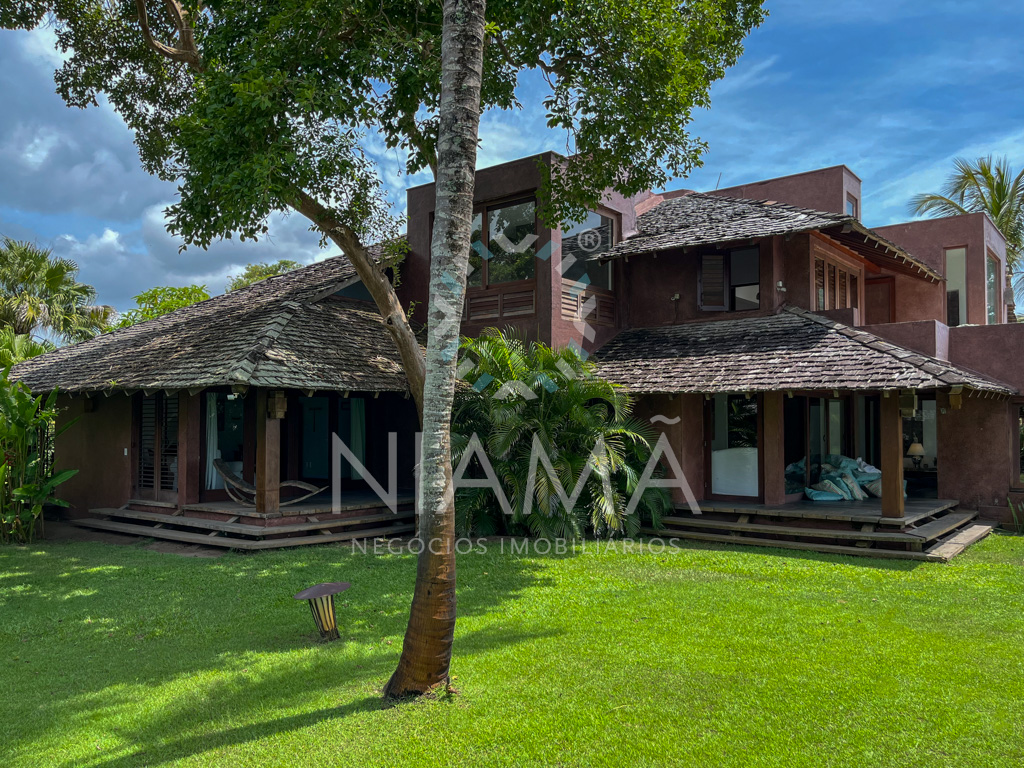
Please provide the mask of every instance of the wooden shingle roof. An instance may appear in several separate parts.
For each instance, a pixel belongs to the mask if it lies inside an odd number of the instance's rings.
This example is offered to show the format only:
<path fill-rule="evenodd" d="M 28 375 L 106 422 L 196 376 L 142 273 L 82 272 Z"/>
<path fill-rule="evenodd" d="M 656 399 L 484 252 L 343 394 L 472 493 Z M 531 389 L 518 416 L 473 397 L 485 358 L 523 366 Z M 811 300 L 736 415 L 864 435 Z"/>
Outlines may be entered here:
<path fill-rule="evenodd" d="M 596 358 L 599 374 L 637 393 L 732 393 L 813 390 L 850 390 L 945 389 L 956 386 L 1006 395 L 1017 393 L 1014 388 L 985 376 L 892 343 L 869 333 L 795 307 L 784 307 L 777 315 L 710 321 L 667 327 L 626 330 L 602 348 Z"/>
<path fill-rule="evenodd" d="M 679 197 L 664 200 L 638 217 L 636 233 L 606 251 L 592 254 L 589 258 L 601 260 L 698 246 L 721 245 L 765 237 L 820 231 L 878 265 L 937 281 L 943 278 L 936 271 L 898 246 L 869 229 L 852 216 L 803 208 L 773 201 L 748 200 L 703 193 L 690 193 Z"/>
<path fill-rule="evenodd" d="M 140 324 L 59 349 L 15 366 L 11 375 L 39 393 L 57 388 L 69 393 L 197 388 L 230 385 L 345 391 L 407 391 L 397 349 L 373 304 L 335 295 L 338 290 L 356 280 L 355 270 L 346 258 L 339 256 L 221 295 Z"/>

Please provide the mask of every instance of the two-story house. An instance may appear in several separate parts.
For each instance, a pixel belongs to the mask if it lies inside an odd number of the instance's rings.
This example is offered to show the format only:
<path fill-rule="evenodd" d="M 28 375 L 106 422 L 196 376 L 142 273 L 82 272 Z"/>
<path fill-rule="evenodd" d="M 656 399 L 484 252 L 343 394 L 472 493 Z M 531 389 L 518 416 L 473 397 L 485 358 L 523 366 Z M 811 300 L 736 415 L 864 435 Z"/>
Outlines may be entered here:
<path fill-rule="evenodd" d="M 574 344 L 595 357 L 602 374 L 634 392 L 638 411 L 665 435 L 683 476 L 665 531 L 674 536 L 887 556 L 944 559 L 990 529 L 975 518 L 1009 520 L 1007 498 L 1024 497 L 1020 460 L 1024 327 L 1007 322 L 1005 242 L 984 214 L 869 229 L 861 221 L 861 182 L 845 165 L 701 194 L 686 190 L 624 198 L 610 193 L 583 221 L 552 227 L 537 218 L 540 164 L 560 162 L 549 153 L 477 171 L 474 237 L 462 330 L 472 336 L 489 327 L 509 328 L 553 346 Z M 383 483 L 390 430 L 410 444 L 416 418 L 398 376 L 397 355 L 343 256 L 129 329 L 45 355 L 14 369 L 36 392 L 59 387 L 80 422 L 58 450 L 59 460 L 83 470 L 65 489 L 78 510 L 98 510 L 89 524 L 108 528 L 176 537 L 203 536 L 210 543 L 251 548 L 341 539 L 380 530 L 385 511 L 348 463 L 345 513 L 324 497 L 289 506 L 283 481 L 327 486 L 331 432 L 344 434 Z M 420 322 L 426 319 L 434 188 L 426 185 L 408 190 L 408 255 L 401 266 L 400 297 Z M 876 495 L 866 500 L 807 501 L 835 472 L 855 472 Z M 253 507 L 226 497 L 224 468 L 251 487 Z M 412 489 L 412 458 L 406 449 L 391 488 Z"/>

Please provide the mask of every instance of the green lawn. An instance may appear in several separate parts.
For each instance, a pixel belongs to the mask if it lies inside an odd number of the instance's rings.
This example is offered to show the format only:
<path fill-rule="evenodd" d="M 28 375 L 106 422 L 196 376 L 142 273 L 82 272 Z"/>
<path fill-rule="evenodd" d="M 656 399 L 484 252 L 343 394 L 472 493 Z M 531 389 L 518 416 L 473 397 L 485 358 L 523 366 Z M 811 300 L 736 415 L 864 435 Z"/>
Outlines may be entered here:
<path fill-rule="evenodd" d="M 377 693 L 397 660 L 414 574 L 413 557 L 354 554 L 345 547 L 319 547 L 203 560 L 99 543 L 52 543 L 0 551 L 0 766 L 208 765 L 213 766 L 529 765 L 846 766 L 1020 766 L 1024 761 L 1024 538 L 994 534 L 948 565 L 855 559 L 757 549 L 688 546 L 671 553 L 589 551 L 571 556 L 525 556 L 492 549 L 459 558 L 459 622 L 453 671 L 459 696 L 385 708 Z M 354 582 L 340 606 L 343 641 L 326 645 L 316 643 L 309 611 L 290 597 L 301 588 L 326 579 Z"/>

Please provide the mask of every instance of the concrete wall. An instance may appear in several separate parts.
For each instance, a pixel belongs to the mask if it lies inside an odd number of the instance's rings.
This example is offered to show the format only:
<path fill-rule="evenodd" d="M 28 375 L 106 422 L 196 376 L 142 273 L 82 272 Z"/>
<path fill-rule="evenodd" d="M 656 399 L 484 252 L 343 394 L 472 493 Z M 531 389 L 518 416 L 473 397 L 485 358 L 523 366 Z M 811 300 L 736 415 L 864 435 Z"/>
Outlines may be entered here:
<path fill-rule="evenodd" d="M 959 499 L 963 508 L 981 511 L 985 516 L 1007 522 L 1009 517 L 1006 499 L 1010 492 L 1011 480 L 1016 464 L 1009 441 L 1018 425 L 1012 417 L 1013 406 L 1005 399 L 986 399 L 975 396 L 964 396 L 959 410 L 947 406 L 940 397 L 937 419 L 938 454 L 937 461 L 939 498 Z"/>
<path fill-rule="evenodd" d="M 846 214 L 847 194 L 852 195 L 857 201 L 859 217 L 861 198 L 861 181 L 850 169 L 843 165 L 715 190 L 707 193 L 750 199 L 778 201 L 801 207 Z"/>
<path fill-rule="evenodd" d="M 682 394 L 678 395 L 644 395 L 637 399 L 633 416 L 647 423 L 656 414 L 670 419 L 680 419 L 676 424 L 669 424 L 659 421 L 652 424 L 654 430 L 666 435 L 688 483 L 697 500 L 704 499 L 703 397 L 698 394 Z M 679 504 L 687 502 L 682 489 L 672 488 L 673 501 Z M 672 477 L 672 470 L 665 464 L 667 477 Z"/>
<path fill-rule="evenodd" d="M 79 473 L 58 488 L 57 496 L 73 504 L 66 512 L 71 516 L 84 514 L 91 508 L 120 506 L 131 497 L 132 400 L 122 395 L 87 399 L 82 397 L 72 398 L 63 395 L 58 397 L 58 407 L 63 409 L 58 423 L 62 425 L 73 419 L 78 419 L 68 430 L 58 437 L 55 446 L 56 466 L 58 470 L 77 469 Z"/>
<path fill-rule="evenodd" d="M 985 374 L 1010 385 L 1024 393 L 1024 325 L 1015 323 L 991 326 L 962 326 L 949 329 L 949 360 L 955 364 Z"/>
<path fill-rule="evenodd" d="M 862 329 L 902 346 L 944 360 L 949 360 L 949 347 L 950 329 L 945 324 L 932 320 L 923 320 L 909 322 L 867 325 Z"/>
<path fill-rule="evenodd" d="M 965 247 L 967 262 L 967 323 L 977 325 L 987 324 L 986 282 L 985 275 L 987 254 L 991 252 L 998 259 L 1001 274 L 1005 274 L 1005 242 L 984 213 L 925 220 L 874 228 L 879 234 L 899 245 L 945 276 L 945 249 Z M 946 322 L 945 295 L 945 284 L 931 284 L 900 275 L 897 279 L 897 322 L 929 318 Z M 1000 292 L 998 322 L 1005 322 L 1005 306 Z"/>

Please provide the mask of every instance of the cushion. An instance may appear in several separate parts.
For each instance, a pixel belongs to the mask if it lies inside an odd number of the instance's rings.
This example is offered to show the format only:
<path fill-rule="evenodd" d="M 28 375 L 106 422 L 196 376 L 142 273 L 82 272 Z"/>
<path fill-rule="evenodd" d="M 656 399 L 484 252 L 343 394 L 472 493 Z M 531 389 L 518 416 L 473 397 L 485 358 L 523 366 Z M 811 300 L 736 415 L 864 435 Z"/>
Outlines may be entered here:
<path fill-rule="evenodd" d="M 880 477 L 874 480 L 863 483 L 862 487 L 871 495 L 880 499 L 882 495 L 882 482 Z"/>
<path fill-rule="evenodd" d="M 848 473 L 844 473 L 841 478 L 849 489 L 854 500 L 863 500 L 868 498 L 868 494 L 864 492 L 859 483 Z"/>
<path fill-rule="evenodd" d="M 842 500 L 842 496 L 836 493 L 826 491 L 813 487 L 807 487 L 804 490 L 807 497 L 814 501 L 837 501 Z"/>

